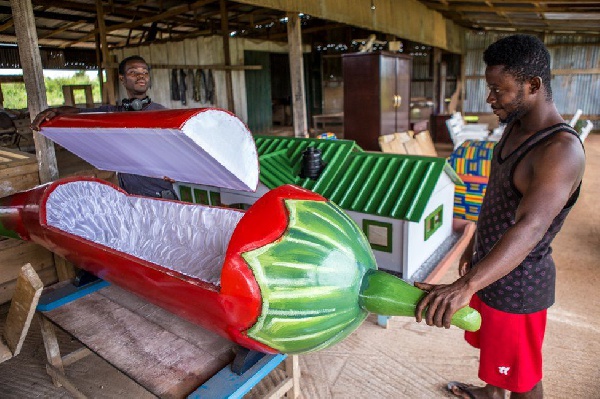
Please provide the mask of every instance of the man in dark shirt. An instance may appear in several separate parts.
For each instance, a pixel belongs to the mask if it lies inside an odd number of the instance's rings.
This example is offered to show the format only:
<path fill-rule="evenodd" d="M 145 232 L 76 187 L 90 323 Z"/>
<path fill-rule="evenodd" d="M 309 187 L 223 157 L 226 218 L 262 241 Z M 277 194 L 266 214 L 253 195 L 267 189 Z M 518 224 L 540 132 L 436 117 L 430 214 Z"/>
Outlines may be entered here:
<path fill-rule="evenodd" d="M 449 328 L 451 316 L 460 308 L 468 304 L 480 311 L 482 318 L 481 331 L 466 334 L 465 339 L 480 350 L 479 377 L 488 384 L 481 388 L 451 381 L 447 389 L 460 398 L 504 398 L 505 391 L 511 391 L 511 398 L 542 398 L 542 346 L 546 322 L 546 311 L 554 302 L 555 266 L 551 256 L 551 243 L 577 198 L 584 170 L 585 158 L 583 147 L 575 131 L 566 124 L 555 107 L 552 98 L 549 52 L 540 40 L 531 35 L 514 35 L 502 39 L 489 46 L 484 53 L 486 81 L 490 90 L 487 101 L 502 123 L 508 123 L 502 139 L 495 147 L 488 186 L 477 224 L 477 232 L 459 262 L 459 279 L 448 285 L 414 284 L 428 292 L 416 308 L 416 321 L 426 320 L 427 324 Z"/>
<path fill-rule="evenodd" d="M 65 106 L 47 109 L 38 114 L 32 123 L 32 128 L 38 130 L 42 122 L 53 118 L 58 115 L 85 112 L 116 112 L 139 111 L 149 111 L 165 109 L 163 105 L 151 101 L 147 94 L 150 82 L 149 67 L 143 58 L 139 56 L 131 56 L 122 60 L 118 67 L 119 79 L 127 92 L 127 96 L 120 105 L 105 105 L 95 108 L 80 109 L 75 107 Z M 126 191 L 131 194 L 162 198 L 177 199 L 176 194 L 172 186 L 173 180 L 148 177 L 126 173 L 118 173 L 119 185 Z"/>

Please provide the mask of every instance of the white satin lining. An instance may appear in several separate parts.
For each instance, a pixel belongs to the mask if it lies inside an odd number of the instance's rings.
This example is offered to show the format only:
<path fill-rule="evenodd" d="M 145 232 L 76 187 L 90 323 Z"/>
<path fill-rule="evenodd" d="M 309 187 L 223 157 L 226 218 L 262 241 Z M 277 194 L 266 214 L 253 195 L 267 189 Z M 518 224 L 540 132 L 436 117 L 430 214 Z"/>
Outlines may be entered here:
<path fill-rule="evenodd" d="M 50 194 L 46 205 L 47 221 L 48 225 L 108 247 L 134 256 L 184 274 L 220 286 L 220 277 L 225 254 L 232 234 L 237 224 L 243 215 L 241 211 L 139 197 L 128 196 L 104 184 L 90 181 L 78 181 L 60 185 Z"/>

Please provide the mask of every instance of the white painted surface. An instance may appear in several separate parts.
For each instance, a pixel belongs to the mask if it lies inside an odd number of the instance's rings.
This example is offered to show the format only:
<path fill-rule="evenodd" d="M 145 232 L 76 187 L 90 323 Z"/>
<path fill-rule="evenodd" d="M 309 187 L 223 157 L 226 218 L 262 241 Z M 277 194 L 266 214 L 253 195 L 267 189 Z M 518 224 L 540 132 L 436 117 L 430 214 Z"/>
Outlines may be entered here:
<path fill-rule="evenodd" d="M 450 236 L 452 232 L 453 204 L 454 198 L 454 185 L 444 172 L 439 180 L 429 201 L 426 207 L 422 218 L 418 223 L 412 222 L 408 222 L 407 246 L 408 250 L 407 255 L 407 261 L 403 268 L 403 277 L 408 278 L 428 259 L 444 240 Z M 443 205 L 443 222 L 436 232 L 425 242 L 425 227 L 424 222 L 426 217 L 441 205 Z"/>
<path fill-rule="evenodd" d="M 258 155 L 252 135 L 243 122 L 233 115 L 222 110 L 213 109 L 198 113 L 188 119 L 180 129 L 140 128 L 133 126 L 125 128 L 87 128 L 43 127 L 40 133 L 54 141 L 93 165 L 98 169 L 137 174 L 151 177 L 162 178 L 166 176 L 174 180 L 249 191 L 255 190 L 258 183 L 259 175 Z M 155 111 L 148 114 L 158 118 L 163 111 Z"/>

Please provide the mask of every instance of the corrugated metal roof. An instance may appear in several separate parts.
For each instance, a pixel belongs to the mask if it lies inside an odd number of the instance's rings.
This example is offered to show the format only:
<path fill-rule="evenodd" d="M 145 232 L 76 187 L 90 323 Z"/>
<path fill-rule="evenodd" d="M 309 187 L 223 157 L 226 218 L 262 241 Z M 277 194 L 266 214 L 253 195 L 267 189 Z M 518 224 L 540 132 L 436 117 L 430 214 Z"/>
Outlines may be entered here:
<path fill-rule="evenodd" d="M 363 150 L 353 141 L 342 140 L 303 139 L 299 138 L 267 136 L 255 136 L 255 140 L 260 162 L 260 181 L 271 189 L 284 184 L 294 184 L 321 194 L 332 181 L 351 152 Z M 319 149 L 322 153 L 321 157 L 326 166 L 320 175 L 316 180 L 299 177 L 301 167 L 302 153 L 310 146 Z M 291 175 L 294 180 L 289 180 Z"/>
<path fill-rule="evenodd" d="M 416 222 L 420 220 L 427 204 L 442 173 L 447 173 L 454 182 L 461 182 L 443 158 L 369 152 L 361 151 L 353 141 L 282 138 L 267 136 L 259 136 L 256 140 L 261 170 L 260 177 L 261 182 L 271 189 L 284 184 L 295 184 L 319 193 L 346 210 Z M 310 144 L 323 151 L 323 159 L 327 164 L 317 180 L 299 177 L 302 153 Z"/>

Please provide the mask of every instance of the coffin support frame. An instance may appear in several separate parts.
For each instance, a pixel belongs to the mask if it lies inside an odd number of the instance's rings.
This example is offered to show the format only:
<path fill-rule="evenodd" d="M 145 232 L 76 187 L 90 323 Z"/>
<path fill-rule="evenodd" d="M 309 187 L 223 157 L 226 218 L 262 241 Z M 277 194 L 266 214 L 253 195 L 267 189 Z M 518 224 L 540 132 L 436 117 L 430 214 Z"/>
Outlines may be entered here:
<path fill-rule="evenodd" d="M 91 342 L 99 338 L 93 334 L 81 334 L 77 332 L 77 316 L 85 307 L 86 312 L 94 308 L 84 304 L 88 295 L 104 289 L 118 290 L 102 280 L 99 280 L 77 288 L 70 282 L 57 283 L 43 294 L 37 309 L 47 358 L 46 370 L 55 386 L 64 388 L 76 398 L 86 398 L 86 396 L 67 375 L 65 368 L 93 353 L 98 355 L 125 374 L 148 391 L 161 397 L 186 397 L 190 399 L 203 398 L 241 398 L 281 363 L 284 367 L 284 378 L 264 397 L 271 398 L 289 397 L 296 398 L 300 395 L 300 373 L 298 356 L 281 354 L 271 355 L 258 353 L 241 348 L 232 363 L 227 364 L 191 391 L 189 384 L 181 387 L 176 386 L 170 387 L 168 392 L 157 392 L 157 387 L 145 386 L 132 370 L 120 370 L 119 365 L 120 361 L 109 357 L 104 353 L 98 353 Z M 56 332 L 56 326 L 85 345 L 83 348 L 62 356 Z M 68 317 L 55 315 L 56 312 L 63 312 L 60 308 L 70 303 L 72 313 Z M 169 324 L 186 323 L 175 316 Z M 113 342 L 120 341 L 114 337 L 106 337 Z M 129 318 L 124 318 L 119 321 L 125 324 Z"/>

